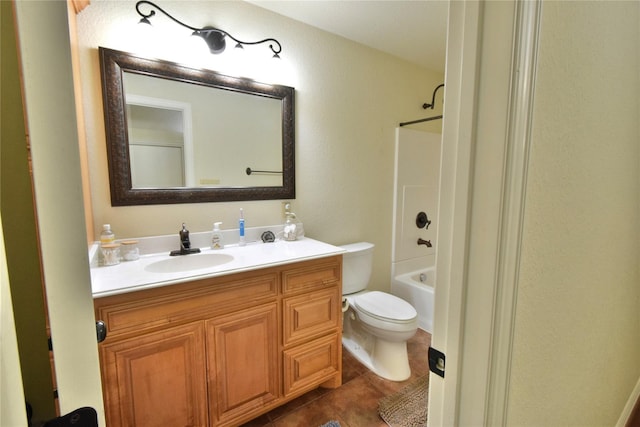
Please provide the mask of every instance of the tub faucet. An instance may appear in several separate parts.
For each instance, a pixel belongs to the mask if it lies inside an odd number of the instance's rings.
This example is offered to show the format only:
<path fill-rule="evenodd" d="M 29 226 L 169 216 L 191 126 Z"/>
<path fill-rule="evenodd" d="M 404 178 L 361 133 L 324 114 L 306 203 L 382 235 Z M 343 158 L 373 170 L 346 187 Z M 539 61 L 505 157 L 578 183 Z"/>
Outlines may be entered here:
<path fill-rule="evenodd" d="M 179 232 L 180 240 L 180 250 L 175 250 L 170 252 L 170 256 L 185 255 L 201 252 L 199 248 L 191 248 L 191 244 L 189 236 L 189 232 L 186 226 L 183 222 L 182 228 Z"/>
<path fill-rule="evenodd" d="M 425 240 L 421 238 L 418 238 L 417 244 L 420 245 L 425 245 L 430 248 L 432 247 L 432 244 L 430 240 Z"/>

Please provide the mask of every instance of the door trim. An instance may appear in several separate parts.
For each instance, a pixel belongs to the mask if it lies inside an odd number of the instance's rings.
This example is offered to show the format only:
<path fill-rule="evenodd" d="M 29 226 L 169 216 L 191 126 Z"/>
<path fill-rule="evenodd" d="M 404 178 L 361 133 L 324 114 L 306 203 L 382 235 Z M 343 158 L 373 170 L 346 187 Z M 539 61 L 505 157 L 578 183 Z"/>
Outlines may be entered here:
<path fill-rule="evenodd" d="M 500 231 L 500 243 L 498 249 L 497 266 L 498 274 L 496 286 L 495 310 L 493 320 L 493 344 L 488 388 L 487 415 L 485 425 L 501 426 L 506 425 L 514 334 L 519 272 L 530 147 L 538 47 L 542 1 L 516 2 L 516 21 L 512 75 L 506 147 L 507 152 Z"/>
<path fill-rule="evenodd" d="M 507 411 L 521 237 L 525 196 L 541 2 L 536 0 L 531 2 L 450 2 L 447 47 L 446 95 L 443 129 L 443 148 L 438 237 L 436 302 L 432 346 L 447 354 L 446 380 L 430 375 L 429 426 L 469 425 L 505 425 Z M 511 39 L 503 38 L 511 30 Z"/>
<path fill-rule="evenodd" d="M 438 290 L 435 294 L 434 329 L 431 345 L 447 355 L 446 380 L 434 374 L 430 375 L 428 419 L 428 425 L 433 426 L 457 425 L 460 375 L 462 356 L 463 308 L 465 296 L 466 269 L 468 253 L 472 160 L 476 126 L 477 78 L 479 71 L 479 55 L 481 36 L 481 15 L 484 4 L 480 2 L 465 2 L 449 1 L 446 69 L 445 76 L 446 100 L 443 111 L 442 151 L 436 265 Z"/>
<path fill-rule="evenodd" d="M 67 2 L 18 2 L 14 5 L 21 60 L 25 106 L 32 157 L 34 190 L 43 269 L 50 324 L 55 356 L 55 371 L 61 413 L 69 413 L 79 407 L 90 406 L 97 410 L 100 425 L 104 425 L 104 413 L 89 264 L 82 189 L 75 100 L 74 92 Z"/>

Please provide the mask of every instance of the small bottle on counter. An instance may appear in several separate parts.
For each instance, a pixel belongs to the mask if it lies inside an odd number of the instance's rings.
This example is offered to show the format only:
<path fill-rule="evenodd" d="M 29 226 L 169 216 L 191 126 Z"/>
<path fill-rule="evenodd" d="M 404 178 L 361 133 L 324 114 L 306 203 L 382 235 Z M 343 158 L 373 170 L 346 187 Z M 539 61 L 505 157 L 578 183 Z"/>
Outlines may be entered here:
<path fill-rule="evenodd" d="M 286 216 L 286 220 L 283 229 L 283 234 L 284 240 L 289 241 L 295 241 L 297 238 L 297 224 L 293 221 L 296 217 L 295 213 L 291 212 L 287 212 Z"/>
<path fill-rule="evenodd" d="M 107 266 L 116 265 L 120 263 L 120 244 L 115 242 L 115 235 L 111 229 L 110 224 L 104 224 L 100 236 L 100 252 L 102 256 L 102 265 Z"/>
<path fill-rule="evenodd" d="M 223 236 L 220 229 L 220 224 L 221 226 L 222 222 L 215 222 L 214 224 L 212 237 L 211 242 L 211 249 L 223 249 L 224 247 Z"/>
<path fill-rule="evenodd" d="M 111 229 L 111 228 L 110 224 L 104 224 L 103 227 L 102 231 L 100 235 L 100 240 L 101 246 L 108 244 L 113 244 L 115 241 L 115 235 Z"/>
<path fill-rule="evenodd" d="M 240 246 L 244 246 L 246 245 L 245 236 L 245 224 L 244 213 L 242 208 L 240 208 L 239 229 L 239 241 L 238 245 Z"/>

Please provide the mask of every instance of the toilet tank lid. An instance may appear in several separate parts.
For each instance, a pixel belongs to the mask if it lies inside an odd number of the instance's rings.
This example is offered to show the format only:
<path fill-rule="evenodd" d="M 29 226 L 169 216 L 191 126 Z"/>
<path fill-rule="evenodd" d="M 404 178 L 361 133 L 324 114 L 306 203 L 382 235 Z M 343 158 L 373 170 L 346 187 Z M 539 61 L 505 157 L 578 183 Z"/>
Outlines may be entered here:
<path fill-rule="evenodd" d="M 345 249 L 347 253 L 352 252 L 356 252 L 368 250 L 373 250 L 374 246 L 374 244 L 367 242 L 357 242 L 359 243 L 355 243 L 339 246 L 344 249 Z"/>

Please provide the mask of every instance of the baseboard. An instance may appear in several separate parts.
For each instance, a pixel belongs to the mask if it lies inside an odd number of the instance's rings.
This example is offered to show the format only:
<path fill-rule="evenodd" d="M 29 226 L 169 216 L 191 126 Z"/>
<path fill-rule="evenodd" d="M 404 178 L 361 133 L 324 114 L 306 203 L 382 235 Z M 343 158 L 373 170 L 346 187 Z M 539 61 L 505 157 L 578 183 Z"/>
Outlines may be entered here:
<path fill-rule="evenodd" d="M 630 396 L 616 425 L 616 427 L 624 427 L 628 425 L 628 423 L 633 415 L 636 419 L 640 417 L 639 409 L 640 403 L 640 378 L 639 378 Z"/>

